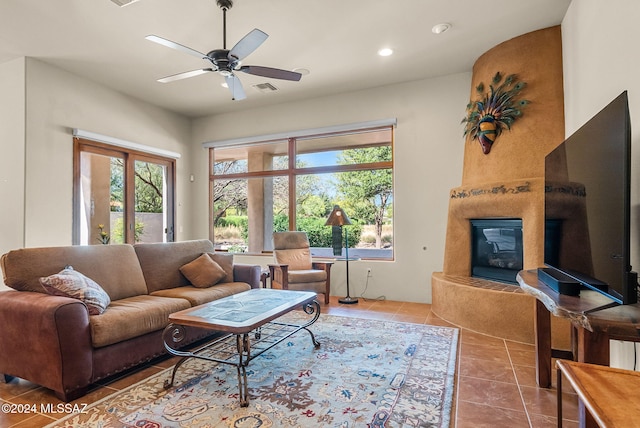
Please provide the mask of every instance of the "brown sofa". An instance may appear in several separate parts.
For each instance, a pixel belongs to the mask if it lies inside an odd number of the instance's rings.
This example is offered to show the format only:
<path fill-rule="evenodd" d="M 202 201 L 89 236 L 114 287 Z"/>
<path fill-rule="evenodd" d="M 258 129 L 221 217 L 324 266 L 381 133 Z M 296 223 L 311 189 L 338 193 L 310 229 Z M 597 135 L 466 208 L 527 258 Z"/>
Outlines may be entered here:
<path fill-rule="evenodd" d="M 260 266 L 233 264 L 232 254 L 215 253 L 225 261 L 228 273 L 222 282 L 207 288 L 196 288 L 180 273 L 180 268 L 205 253 L 214 253 L 213 245 L 208 239 L 172 243 L 117 245 L 75 246 L 21 249 L 8 252 L 1 259 L 4 283 L 15 290 L 0 292 L 0 371 L 8 381 L 13 377 L 23 378 L 53 390 L 60 399 L 69 401 L 84 395 L 91 384 L 166 353 L 162 339 L 162 334 L 171 313 L 260 286 Z M 90 315 L 87 306 L 80 300 L 48 294 L 40 282 L 40 278 L 58 273 L 68 264 L 103 287 L 112 302 L 100 315 Z M 213 334 L 209 331 L 190 329 L 185 345 Z"/>

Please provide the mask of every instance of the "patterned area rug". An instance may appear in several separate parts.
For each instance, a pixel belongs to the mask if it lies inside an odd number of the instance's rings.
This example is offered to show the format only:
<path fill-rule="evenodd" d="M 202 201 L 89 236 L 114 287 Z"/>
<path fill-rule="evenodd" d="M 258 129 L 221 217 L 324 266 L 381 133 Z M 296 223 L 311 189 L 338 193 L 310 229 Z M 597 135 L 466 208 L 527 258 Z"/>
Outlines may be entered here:
<path fill-rule="evenodd" d="M 278 427 L 449 427 L 455 375 L 458 330 L 452 328 L 321 315 L 320 319 L 310 327 L 321 344 L 316 350 L 307 331 L 300 331 L 251 361 L 247 369 L 250 401 L 248 407 L 239 407 L 237 369 L 232 366 L 208 361 L 191 359 L 179 367 L 173 387 L 165 390 L 162 385 L 171 375 L 170 368 L 95 403 L 86 413 L 69 417 L 50 425 L 50 427 L 140 427 L 149 428 L 172 427 Z"/>

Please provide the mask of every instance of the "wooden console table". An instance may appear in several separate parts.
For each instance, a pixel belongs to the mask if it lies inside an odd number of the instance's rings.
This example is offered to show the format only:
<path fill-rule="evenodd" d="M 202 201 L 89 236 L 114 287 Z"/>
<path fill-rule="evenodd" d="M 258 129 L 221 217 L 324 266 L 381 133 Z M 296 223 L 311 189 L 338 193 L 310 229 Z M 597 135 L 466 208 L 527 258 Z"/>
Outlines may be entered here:
<path fill-rule="evenodd" d="M 561 295 L 538 279 L 537 270 L 526 270 L 518 273 L 517 280 L 524 292 L 536 297 L 534 317 L 536 358 L 536 373 L 538 386 L 546 388 L 551 386 L 552 367 L 551 362 L 552 357 L 576 360 L 580 362 L 609 366 L 609 340 L 614 339 L 626 341 L 640 341 L 640 304 L 608 307 L 613 301 L 600 293 L 592 290 L 581 290 L 580 296 Z M 551 347 L 551 314 L 570 320 L 573 326 L 572 335 L 572 350 L 568 352 L 555 350 Z M 584 406 L 580 405 L 581 426 L 597 426 L 593 420 L 584 413 Z"/>

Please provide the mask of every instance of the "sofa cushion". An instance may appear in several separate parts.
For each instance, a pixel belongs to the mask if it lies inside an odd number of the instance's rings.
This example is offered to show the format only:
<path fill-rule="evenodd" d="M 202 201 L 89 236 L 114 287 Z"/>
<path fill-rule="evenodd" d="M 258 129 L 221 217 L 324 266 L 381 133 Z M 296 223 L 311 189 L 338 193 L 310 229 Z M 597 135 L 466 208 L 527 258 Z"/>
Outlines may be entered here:
<path fill-rule="evenodd" d="M 206 254 L 202 254 L 201 256 L 190 262 L 180 267 L 180 272 L 190 281 L 193 286 L 200 288 L 205 288 L 210 287 L 216 284 L 226 277 L 226 273 L 222 267 Z"/>
<path fill-rule="evenodd" d="M 47 293 L 38 280 L 42 277 L 46 277 L 57 273 L 69 264 L 77 271 L 86 273 L 106 291 L 112 301 L 124 298 L 148 293 L 144 277 L 133 246 L 126 244 L 119 245 L 97 245 L 27 248 L 10 251 L 2 256 L 2 268 L 6 285 L 19 291 L 32 291 Z"/>
<path fill-rule="evenodd" d="M 105 312 L 97 316 L 90 317 L 92 343 L 94 347 L 102 347 L 158 330 L 162 329 L 168 325 L 168 316 L 173 313 L 190 307 L 190 303 L 186 300 L 179 298 L 172 298 L 144 295 L 113 301 Z"/>
<path fill-rule="evenodd" d="M 57 274 L 40 278 L 40 282 L 45 289 L 51 294 L 59 296 L 74 298 L 80 300 L 86 304 L 90 315 L 99 315 L 110 305 L 110 299 L 107 293 L 94 281 L 81 273 L 74 270 L 72 266 L 68 266 Z"/>
<path fill-rule="evenodd" d="M 219 282 L 234 282 L 234 270 L 233 266 L 234 262 L 234 258 L 233 254 L 227 253 L 208 253 L 212 260 L 222 267 L 226 274 L 225 278 Z"/>
<path fill-rule="evenodd" d="M 213 287 L 205 288 L 197 288 L 190 286 L 179 287 L 170 289 L 160 290 L 152 293 L 152 296 L 158 296 L 185 299 L 189 301 L 192 306 L 200 305 L 218 299 L 242 292 L 250 290 L 251 287 L 246 283 L 242 282 L 232 282 L 228 283 L 219 283 Z"/>
<path fill-rule="evenodd" d="M 180 267 L 190 262 L 202 254 L 215 251 L 213 245 L 210 240 L 195 240 L 189 241 L 163 243 L 153 243 L 135 244 L 134 248 L 144 275 L 149 293 L 158 290 L 190 285 L 189 280 L 179 271 Z"/>

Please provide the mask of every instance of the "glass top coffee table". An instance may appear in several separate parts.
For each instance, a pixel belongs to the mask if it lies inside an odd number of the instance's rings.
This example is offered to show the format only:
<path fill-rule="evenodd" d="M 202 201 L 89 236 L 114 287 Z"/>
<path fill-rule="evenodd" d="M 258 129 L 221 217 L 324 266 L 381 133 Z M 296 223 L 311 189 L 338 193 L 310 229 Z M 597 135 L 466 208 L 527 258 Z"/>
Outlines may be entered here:
<path fill-rule="evenodd" d="M 240 403 L 243 407 L 248 406 L 248 389 L 246 369 L 250 361 L 297 332 L 304 329 L 310 334 L 312 342 L 317 349 L 320 345 L 309 328 L 320 316 L 320 306 L 316 299 L 316 293 L 301 291 L 269 289 L 254 289 L 171 314 L 169 318 L 170 323 L 163 333 L 164 346 L 170 354 L 181 357 L 174 367 L 170 380 L 165 381 L 164 387 L 169 388 L 173 385 L 178 368 L 189 358 L 197 358 L 220 363 L 237 366 Z M 194 350 L 184 351 L 177 349 L 184 338 L 187 327 L 195 327 L 218 331 L 225 334 Z M 277 319 L 296 308 L 302 308 L 305 314 L 311 318 L 299 324 L 281 321 Z"/>

